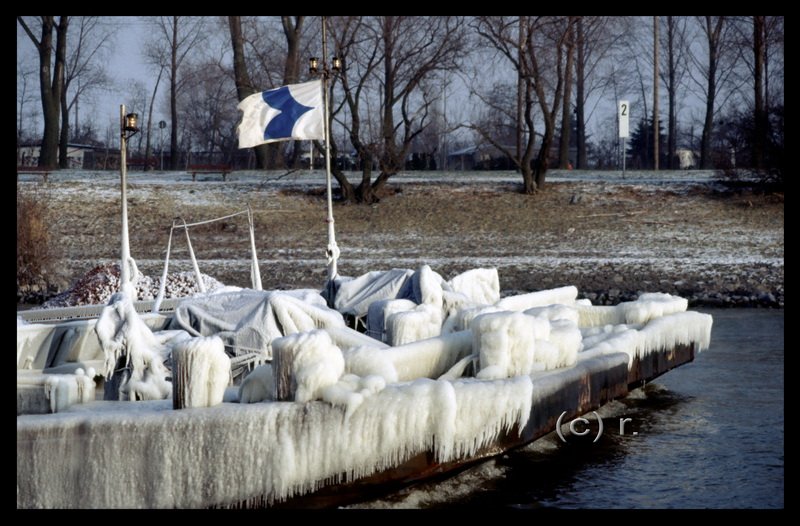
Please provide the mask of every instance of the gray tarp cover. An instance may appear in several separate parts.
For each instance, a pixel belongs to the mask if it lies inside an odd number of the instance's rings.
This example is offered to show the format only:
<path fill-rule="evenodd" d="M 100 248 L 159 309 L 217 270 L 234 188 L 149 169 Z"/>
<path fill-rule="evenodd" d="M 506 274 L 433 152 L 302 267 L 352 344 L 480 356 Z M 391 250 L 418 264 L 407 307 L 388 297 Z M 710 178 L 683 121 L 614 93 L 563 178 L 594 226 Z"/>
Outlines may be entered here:
<path fill-rule="evenodd" d="M 194 336 L 219 335 L 226 345 L 226 352 L 234 356 L 254 352 L 271 355 L 270 343 L 274 338 L 310 330 L 346 326 L 340 313 L 327 307 L 324 300 L 316 290 L 271 291 L 258 291 L 245 289 L 235 292 L 216 294 L 188 299 L 182 302 L 176 309 L 169 328 L 185 330 Z"/>
<path fill-rule="evenodd" d="M 367 315 L 370 304 L 376 301 L 388 299 L 408 299 L 418 304 L 421 303 L 419 288 L 417 283 L 419 271 L 414 271 L 410 269 L 393 269 L 386 271 L 377 271 L 369 272 L 353 279 L 342 278 L 337 284 L 334 306 L 337 311 L 359 317 Z"/>

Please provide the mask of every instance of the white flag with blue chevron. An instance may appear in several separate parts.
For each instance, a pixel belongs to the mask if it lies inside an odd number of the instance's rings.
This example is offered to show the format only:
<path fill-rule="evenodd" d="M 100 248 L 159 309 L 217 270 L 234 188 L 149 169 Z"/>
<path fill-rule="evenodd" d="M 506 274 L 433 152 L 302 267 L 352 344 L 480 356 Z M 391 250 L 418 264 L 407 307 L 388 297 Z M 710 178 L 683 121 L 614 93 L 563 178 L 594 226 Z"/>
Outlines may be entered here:
<path fill-rule="evenodd" d="M 266 143 L 290 139 L 301 140 L 324 139 L 322 80 L 288 85 L 248 96 L 238 104 L 238 109 L 244 113 L 238 128 L 239 148 L 253 147 Z"/>

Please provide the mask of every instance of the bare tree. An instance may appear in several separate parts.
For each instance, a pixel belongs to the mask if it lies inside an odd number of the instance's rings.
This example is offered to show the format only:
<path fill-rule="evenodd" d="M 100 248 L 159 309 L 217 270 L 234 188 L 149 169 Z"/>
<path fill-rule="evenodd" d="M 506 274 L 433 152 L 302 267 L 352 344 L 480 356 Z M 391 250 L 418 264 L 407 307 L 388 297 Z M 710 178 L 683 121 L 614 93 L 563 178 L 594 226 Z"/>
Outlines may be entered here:
<path fill-rule="evenodd" d="M 151 153 L 151 138 L 153 119 L 153 108 L 160 81 L 163 75 L 164 69 L 162 66 L 159 71 L 149 104 L 147 122 L 145 156 L 145 165 L 144 170 L 147 171 L 151 169 L 150 161 Z M 159 146 L 163 149 L 163 144 Z M 162 160 L 163 162 L 163 155 Z"/>
<path fill-rule="evenodd" d="M 113 28 L 103 26 L 97 16 L 72 17 L 73 32 L 68 45 L 64 76 L 64 84 L 61 94 L 61 126 L 59 146 L 59 167 L 68 168 L 67 147 L 70 137 L 69 115 L 71 110 L 75 109 L 75 120 L 73 128 L 77 133 L 79 124 L 78 113 L 80 98 L 99 88 L 106 86 L 109 81 L 103 60 L 108 49 L 112 42 Z"/>
<path fill-rule="evenodd" d="M 659 167 L 659 144 L 660 140 L 659 117 L 659 99 L 658 95 L 659 87 L 659 70 L 658 51 L 659 47 L 658 36 L 658 16 L 653 16 L 653 43 L 654 47 L 653 54 L 653 134 L 653 150 L 654 170 L 658 171 Z"/>
<path fill-rule="evenodd" d="M 701 167 L 705 169 L 713 168 L 714 163 L 712 157 L 712 137 L 715 115 L 730 95 L 739 88 L 733 81 L 733 75 L 736 65 L 732 51 L 732 39 L 730 33 L 731 25 L 727 16 L 707 16 L 696 18 L 705 42 L 705 65 L 702 60 L 702 54 L 697 50 L 691 55 L 698 73 L 692 74 L 692 79 L 705 97 L 705 114 L 700 149 Z M 720 96 L 724 89 L 727 94 L 720 101 Z"/>
<path fill-rule="evenodd" d="M 764 74 L 766 58 L 766 16 L 752 16 L 753 30 L 752 48 L 754 59 L 754 120 L 753 163 L 755 168 L 760 169 L 764 168 L 764 156 L 766 145 L 768 122 L 764 84 Z"/>
<path fill-rule="evenodd" d="M 767 16 L 742 16 L 730 18 L 730 23 L 735 34 L 733 38 L 736 55 L 737 70 L 734 75 L 736 81 L 741 88 L 739 92 L 740 106 L 748 109 L 751 117 L 746 119 L 744 111 L 730 111 L 725 113 L 747 129 L 732 130 L 742 139 L 742 132 L 746 137 L 743 144 L 733 145 L 736 151 L 749 151 L 751 165 L 758 169 L 763 169 L 771 162 L 768 158 L 768 146 L 772 132 L 770 118 L 772 104 L 782 105 L 783 72 L 782 67 L 783 41 L 783 17 Z M 727 124 L 731 124 L 730 119 L 726 119 Z M 725 135 L 731 138 L 730 131 Z"/>
<path fill-rule="evenodd" d="M 238 97 L 240 101 L 253 93 L 301 81 L 300 74 L 301 55 L 306 45 L 304 37 L 307 27 L 305 16 L 249 17 L 243 20 L 241 16 L 229 16 L 228 21 L 233 51 L 234 76 Z M 283 141 L 254 147 L 258 167 L 263 168 L 279 166 L 283 165 L 283 151 L 287 146 Z M 293 165 L 300 150 L 295 146 L 292 150 L 290 165 Z M 278 39 L 276 35 L 283 33 L 283 39 Z M 276 28 L 279 20 L 281 29 Z"/>
<path fill-rule="evenodd" d="M 437 72 L 451 71 L 456 68 L 464 43 L 463 33 L 464 21 L 457 17 L 350 17 L 333 21 L 331 32 L 337 51 L 344 58 L 344 68 L 340 77 L 345 102 L 350 112 L 350 139 L 359 156 L 362 172 L 361 182 L 354 192 L 358 202 L 369 203 L 377 201 L 377 194 L 390 177 L 402 169 L 415 139 L 428 125 L 434 99 L 429 83 Z M 370 108 L 376 98 L 380 109 L 379 118 L 373 124 Z M 380 174 L 372 180 L 373 161 L 377 161 Z M 345 184 L 342 194 L 349 195 Z"/>
<path fill-rule="evenodd" d="M 25 124 L 26 108 L 29 103 L 36 99 L 32 92 L 34 77 L 37 73 L 35 69 L 22 62 L 18 58 L 17 63 L 17 146 L 23 141 Z M 18 156 L 17 162 L 19 165 L 20 161 Z"/>
<path fill-rule="evenodd" d="M 522 112 L 527 138 L 525 147 L 518 156 L 509 148 L 499 142 L 479 126 L 472 126 L 481 136 L 500 150 L 519 167 L 523 177 L 523 192 L 532 194 L 543 187 L 549 164 L 549 156 L 554 137 L 556 120 L 563 98 L 566 76 L 566 57 L 570 52 L 570 33 L 577 20 L 573 17 L 543 17 L 520 17 L 516 20 L 506 17 L 480 17 L 474 25 L 477 33 L 506 59 L 521 76 L 524 84 L 524 108 Z M 535 163 L 531 163 L 536 133 L 534 126 L 534 108 L 536 104 L 544 122 L 544 131 Z M 479 96 L 486 104 L 488 99 Z"/>
<path fill-rule="evenodd" d="M 284 66 L 283 85 L 299 82 L 301 39 L 305 18 L 305 16 L 281 16 L 281 21 L 286 42 L 286 47 L 287 51 Z M 299 146 L 300 141 L 291 141 L 292 145 L 291 156 L 288 162 L 289 166 L 295 166 L 300 150 Z"/>
<path fill-rule="evenodd" d="M 666 30 L 661 45 L 665 61 L 666 69 L 660 72 L 661 81 L 666 84 L 668 98 L 667 163 L 667 169 L 674 169 L 677 156 L 677 131 L 678 91 L 687 68 L 686 59 L 687 52 L 686 31 L 686 17 L 665 16 Z"/>
<path fill-rule="evenodd" d="M 240 101 L 251 95 L 260 91 L 255 86 L 251 80 L 245 58 L 244 45 L 244 39 L 242 29 L 242 22 L 240 16 L 229 16 L 229 27 L 231 38 L 233 53 L 233 58 L 234 76 L 238 99 Z M 267 144 L 254 147 L 256 158 L 258 168 L 267 169 L 268 149 Z"/>
<path fill-rule="evenodd" d="M 69 24 L 69 16 L 60 16 L 57 25 L 54 16 L 40 16 L 41 37 L 37 38 L 25 20 L 21 16 L 16 18 L 33 43 L 39 55 L 39 66 L 41 98 L 44 120 L 44 133 L 40 150 L 39 167 L 55 168 L 57 163 L 59 139 L 59 127 L 61 96 L 64 83 L 64 75 L 66 56 L 67 32 Z M 53 32 L 54 28 L 56 32 L 55 64 L 52 63 L 53 45 Z"/>
<path fill-rule="evenodd" d="M 765 21 L 765 42 L 764 65 L 764 78 L 765 108 L 768 114 L 773 104 L 773 99 L 777 105 L 783 103 L 784 69 L 784 16 L 766 16 Z"/>
<path fill-rule="evenodd" d="M 604 72 L 602 66 L 612 51 L 619 46 L 620 39 L 625 33 L 625 19 L 617 17 L 583 16 L 576 20 L 576 49 L 575 72 L 576 98 L 575 102 L 576 126 L 576 168 L 587 169 L 587 140 L 586 125 L 593 112 L 586 112 L 589 99 L 597 93 L 601 92 L 618 80 L 615 75 L 615 70 L 612 66 L 608 72 Z"/>
<path fill-rule="evenodd" d="M 561 128 L 559 142 L 559 168 L 564 169 L 568 168 L 570 164 L 569 157 L 569 152 L 572 108 L 571 104 L 572 86 L 572 76 L 576 42 L 576 26 L 579 17 L 572 17 L 571 15 L 568 26 L 566 41 L 567 51 L 562 108 Z"/>
<path fill-rule="evenodd" d="M 196 142 L 211 158 L 222 159 L 229 163 L 231 154 L 235 149 L 235 130 L 239 115 L 234 103 L 237 99 L 234 77 L 229 64 L 222 56 L 210 57 L 192 66 L 193 89 L 183 91 L 178 103 L 182 113 L 186 118 L 188 131 Z"/>
<path fill-rule="evenodd" d="M 188 79 L 182 74 L 182 67 L 186 62 L 192 50 L 205 39 L 206 33 L 204 29 L 205 23 L 205 17 L 171 16 L 153 17 L 155 30 L 146 48 L 146 54 L 151 63 L 157 67 L 166 69 L 170 83 L 170 114 L 171 118 L 170 135 L 170 169 L 175 170 L 179 168 L 179 135 L 180 129 L 178 105 L 178 92 L 186 83 Z"/>

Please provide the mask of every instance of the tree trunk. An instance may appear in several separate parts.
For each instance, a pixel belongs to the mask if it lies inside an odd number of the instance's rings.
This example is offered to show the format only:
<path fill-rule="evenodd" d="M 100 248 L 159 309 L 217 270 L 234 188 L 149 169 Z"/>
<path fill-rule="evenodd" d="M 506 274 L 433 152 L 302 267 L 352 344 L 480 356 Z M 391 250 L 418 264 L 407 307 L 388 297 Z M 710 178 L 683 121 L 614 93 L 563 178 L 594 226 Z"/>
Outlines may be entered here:
<path fill-rule="evenodd" d="M 524 37 L 524 17 L 519 15 L 518 20 L 517 60 L 519 65 L 517 68 L 517 97 L 516 120 L 516 155 L 517 159 L 522 159 L 522 127 L 523 117 L 522 113 L 523 99 L 523 87 L 522 68 Z"/>
<path fill-rule="evenodd" d="M 362 180 L 356 190 L 358 197 L 358 201 L 365 204 L 370 204 L 379 201 L 373 190 L 371 181 L 372 167 L 374 159 L 372 154 L 369 150 L 365 150 L 362 159 Z"/>
<path fill-rule="evenodd" d="M 568 45 L 565 72 L 562 112 L 560 140 L 559 147 L 559 169 L 568 169 L 570 164 L 569 157 L 570 136 L 571 128 L 571 103 L 573 60 L 574 62 L 575 33 L 573 24 L 570 24 L 568 32 Z"/>
<path fill-rule="evenodd" d="M 541 148 L 537 157 L 535 165 L 534 174 L 535 190 L 540 190 L 544 189 L 546 174 L 549 167 L 549 156 L 548 154 L 552 145 L 554 137 L 554 123 L 545 126 L 545 134 L 543 138 Z"/>
<path fill-rule="evenodd" d="M 61 101 L 60 105 L 61 117 L 60 129 L 59 148 L 59 168 L 64 169 L 69 168 L 68 149 L 68 144 L 70 135 L 69 130 L 69 107 L 67 103 L 67 98 L 66 89 L 61 89 Z"/>
<path fill-rule="evenodd" d="M 286 39 L 287 45 L 287 54 L 284 66 L 284 73 L 283 80 L 284 84 L 297 83 L 299 78 L 300 37 L 305 16 L 288 17 L 290 16 L 282 16 L 281 18 Z M 294 23 L 291 22 L 294 17 Z"/>
<path fill-rule="evenodd" d="M 244 56 L 243 39 L 240 16 L 228 16 L 233 52 L 234 78 L 237 90 L 238 101 L 241 101 L 248 96 L 258 91 L 253 86 L 248 73 Z M 262 169 L 267 169 L 268 153 L 267 144 L 254 147 L 257 168 Z"/>
<path fill-rule="evenodd" d="M 69 129 L 69 107 L 67 103 L 66 68 L 66 47 L 68 23 L 69 17 L 62 16 L 56 30 L 57 34 L 56 63 L 56 67 L 55 74 L 59 87 L 57 88 L 61 109 L 61 125 L 59 144 L 59 168 L 69 168 L 68 151 Z M 57 80 L 58 76 L 61 80 Z"/>
<path fill-rule="evenodd" d="M 521 165 L 521 170 L 523 178 L 523 193 L 530 195 L 534 194 L 536 191 L 536 184 L 533 170 L 530 161 Z"/>
<path fill-rule="evenodd" d="M 177 93 L 177 86 L 178 82 L 177 75 L 178 28 L 178 16 L 173 16 L 170 76 L 170 110 L 171 114 L 170 147 L 170 166 L 171 170 L 179 170 L 179 165 L 180 157 L 178 153 L 178 126 Z"/>
<path fill-rule="evenodd" d="M 677 128 L 676 117 L 676 94 L 677 88 L 676 81 L 675 44 L 675 20 L 673 16 L 667 16 L 668 73 L 668 148 L 667 169 L 675 169 L 674 164 L 676 160 L 676 150 L 677 146 L 676 139 Z"/>
<path fill-rule="evenodd" d="M 711 155 L 711 137 L 713 129 L 713 124 L 714 108 L 716 92 L 716 74 L 718 62 L 719 44 L 719 40 L 722 28 L 724 17 L 718 17 L 716 25 L 712 24 L 711 16 L 705 16 L 708 47 L 707 93 L 705 117 L 701 140 L 701 167 L 704 169 L 713 169 L 713 161 Z"/>
<path fill-rule="evenodd" d="M 755 137 L 753 143 L 753 164 L 756 169 L 762 169 L 764 165 L 764 156 L 767 131 L 767 116 L 764 93 L 765 42 L 765 16 L 753 16 L 753 38 L 754 68 L 754 99 L 755 103 L 754 112 Z"/>
<path fill-rule="evenodd" d="M 68 17 L 61 16 L 57 27 L 56 60 L 51 76 L 53 31 L 55 24 L 53 16 L 42 16 L 41 40 L 38 40 L 22 18 L 18 16 L 18 21 L 38 50 L 40 64 L 39 73 L 41 101 L 44 121 L 44 131 L 40 149 L 38 166 L 48 168 L 55 168 L 58 161 L 60 108 L 61 98 L 61 91 L 63 87 Z"/>
<path fill-rule="evenodd" d="M 654 52 L 653 56 L 654 62 L 653 93 L 653 164 L 655 172 L 659 170 L 659 142 L 660 138 L 659 127 L 659 104 L 658 95 L 659 81 L 658 74 L 659 70 L 658 57 L 658 16 L 654 16 L 653 19 Z"/>
<path fill-rule="evenodd" d="M 385 25 L 383 34 L 384 46 L 384 57 L 383 110 L 382 128 L 383 146 L 382 172 L 386 171 L 388 167 L 399 169 L 394 138 L 394 98 L 395 80 L 394 59 L 393 55 L 394 49 L 393 26 L 395 21 L 394 17 L 388 16 L 385 19 Z"/>
<path fill-rule="evenodd" d="M 287 45 L 287 53 L 284 65 L 283 85 L 295 83 L 299 81 L 300 49 L 300 38 L 305 16 L 281 16 L 282 23 Z M 296 164 L 300 148 L 292 147 L 287 166 L 292 167 Z M 283 142 L 274 144 L 275 156 L 282 150 Z M 296 146 L 298 141 L 291 141 Z M 282 155 L 279 161 L 283 161 Z"/>
<path fill-rule="evenodd" d="M 583 17 L 578 17 L 577 24 L 577 50 L 576 73 L 576 133 L 577 151 L 576 168 L 581 169 L 587 169 L 587 163 L 585 109 L 585 52 L 586 43 L 584 36 Z"/>
<path fill-rule="evenodd" d="M 348 203 L 356 203 L 356 196 L 354 188 L 347 179 L 343 172 L 337 167 L 335 163 L 332 163 L 331 170 L 332 175 L 337 181 L 340 187 L 342 195 L 342 200 Z M 332 136 L 330 141 L 331 149 L 331 155 L 334 160 L 338 157 L 338 148 Z M 319 151 L 323 151 L 323 147 L 319 141 L 314 141 L 314 147 Z"/>
<path fill-rule="evenodd" d="M 161 68 L 158 75 L 148 110 L 146 146 L 145 151 L 145 165 L 144 170 L 147 171 L 152 170 L 149 162 L 151 154 L 151 142 L 152 120 L 154 101 L 163 72 L 163 68 Z"/>

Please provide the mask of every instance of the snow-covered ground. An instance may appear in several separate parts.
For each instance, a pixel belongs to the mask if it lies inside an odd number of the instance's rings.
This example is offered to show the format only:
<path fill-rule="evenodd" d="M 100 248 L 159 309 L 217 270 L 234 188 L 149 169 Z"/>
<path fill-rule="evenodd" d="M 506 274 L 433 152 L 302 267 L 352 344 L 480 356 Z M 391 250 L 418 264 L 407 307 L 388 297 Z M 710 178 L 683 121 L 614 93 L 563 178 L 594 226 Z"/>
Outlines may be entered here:
<path fill-rule="evenodd" d="M 715 172 L 711 170 L 657 171 L 611 171 L 583 170 L 565 170 L 551 169 L 546 175 L 549 182 L 599 182 L 634 185 L 638 184 L 661 185 L 695 183 L 709 183 L 713 181 Z M 414 171 L 402 172 L 392 177 L 393 183 L 444 183 L 448 184 L 475 183 L 491 184 L 496 183 L 515 184 L 521 182 L 521 176 L 514 171 Z M 325 170 L 294 170 L 273 171 L 241 170 L 228 175 L 228 180 L 237 183 L 264 183 L 274 186 L 294 186 L 317 187 L 325 184 Z M 119 171 L 90 171 L 69 169 L 50 174 L 50 180 L 57 182 L 87 182 L 119 184 Z M 128 171 L 129 181 L 145 184 L 181 184 L 192 180 L 191 173 L 182 171 Z M 198 174 L 197 180 L 222 182 L 221 174 Z M 19 177 L 21 181 L 38 181 L 40 176 L 22 173 Z M 360 179 L 360 172 L 345 172 L 351 182 L 357 183 Z"/>
<path fill-rule="evenodd" d="M 727 305 L 760 304 L 778 306 L 783 304 L 784 228 L 782 196 L 722 193 L 712 171 L 648 172 L 611 172 L 550 170 L 546 191 L 532 197 L 515 192 L 522 178 L 514 172 L 406 172 L 389 179 L 393 193 L 374 206 L 335 206 L 337 238 L 342 253 L 339 273 L 354 276 L 373 269 L 416 268 L 426 263 L 447 277 L 473 267 L 498 267 L 503 291 L 525 291 L 574 284 L 595 303 L 615 303 L 647 290 L 682 294 L 696 303 Z M 324 172 L 303 170 L 292 172 L 234 172 L 225 183 L 219 174 L 199 175 L 196 183 L 187 172 L 128 172 L 131 251 L 141 271 L 154 278 L 161 275 L 169 228 L 176 215 L 195 222 L 253 207 L 258 253 L 264 288 L 321 287 L 325 276 Z M 20 190 L 37 188 L 46 193 L 56 209 L 56 240 L 62 253 L 61 276 L 63 289 L 99 263 L 117 260 L 119 252 L 119 172 L 68 171 L 51 174 L 49 184 L 39 185 L 37 176 L 20 175 Z M 201 271 L 229 285 L 249 286 L 249 240 L 246 222 L 242 217 L 189 230 Z M 174 237 L 170 271 L 192 270 L 183 233 Z"/>

